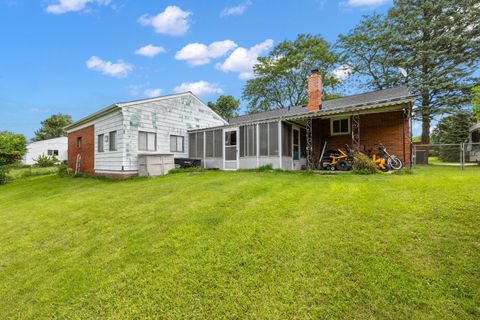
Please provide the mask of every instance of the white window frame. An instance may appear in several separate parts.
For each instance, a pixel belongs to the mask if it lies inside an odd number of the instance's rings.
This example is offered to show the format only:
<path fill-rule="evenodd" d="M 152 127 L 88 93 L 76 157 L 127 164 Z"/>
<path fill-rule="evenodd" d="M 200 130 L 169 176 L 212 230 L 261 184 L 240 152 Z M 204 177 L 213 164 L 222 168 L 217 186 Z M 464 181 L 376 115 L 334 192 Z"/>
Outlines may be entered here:
<path fill-rule="evenodd" d="M 105 150 L 105 138 L 104 134 L 99 134 L 97 137 L 97 152 L 99 153 L 103 153 Z M 101 144 L 100 143 L 101 141 Z M 101 149 L 100 147 L 101 146 Z"/>
<path fill-rule="evenodd" d="M 184 153 L 185 151 L 185 137 L 180 135 L 170 135 L 170 152 L 180 153 Z M 178 148 L 178 139 L 180 138 L 182 142 L 182 148 L 180 151 Z M 172 150 L 172 139 L 175 139 L 175 146 L 176 146 L 175 150 Z"/>
<path fill-rule="evenodd" d="M 117 151 L 117 139 L 118 135 L 116 130 L 114 131 L 110 131 L 107 137 L 108 137 L 109 151 Z M 113 143 L 114 142 L 113 148 L 111 148 L 112 146 L 112 139 L 109 138 L 113 135 L 114 135 Z"/>
<path fill-rule="evenodd" d="M 153 152 L 157 151 L 157 136 L 156 132 L 152 132 L 144 131 L 139 130 L 138 133 L 138 148 L 137 146 L 138 151 L 142 151 Z M 140 146 L 140 135 L 142 134 L 146 134 L 146 149 L 141 149 Z M 153 149 L 149 149 L 148 139 L 148 135 L 150 134 L 153 134 L 155 138 L 153 144 L 154 142 L 154 147 Z"/>
<path fill-rule="evenodd" d="M 330 121 L 330 135 L 332 136 L 343 135 L 347 135 L 351 133 L 351 120 L 350 116 L 346 117 L 341 117 L 331 118 Z M 340 121 L 343 120 L 347 120 L 348 122 L 348 131 L 346 132 L 336 132 L 336 134 L 333 130 L 333 122 L 336 121 Z"/>

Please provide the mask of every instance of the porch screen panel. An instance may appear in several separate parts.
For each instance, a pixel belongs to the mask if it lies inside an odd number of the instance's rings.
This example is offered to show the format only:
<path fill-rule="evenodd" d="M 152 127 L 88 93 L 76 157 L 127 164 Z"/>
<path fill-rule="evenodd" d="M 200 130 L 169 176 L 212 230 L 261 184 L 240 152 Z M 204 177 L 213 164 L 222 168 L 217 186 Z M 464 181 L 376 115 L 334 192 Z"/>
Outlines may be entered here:
<path fill-rule="evenodd" d="M 240 129 L 240 137 L 239 141 L 240 143 L 239 147 L 240 151 L 240 157 L 245 157 L 246 153 L 245 151 L 246 149 L 246 140 L 245 135 L 246 133 L 245 126 L 241 126 Z"/>
<path fill-rule="evenodd" d="M 279 145 L 278 140 L 279 142 L 278 135 L 278 123 L 276 122 L 272 122 L 268 124 L 269 126 L 269 135 L 268 133 L 269 139 L 269 151 L 268 149 L 269 156 L 278 156 L 278 151 Z"/>
<path fill-rule="evenodd" d="M 282 123 L 282 155 L 285 156 L 292 156 L 292 142 L 291 129 L 291 125 L 287 123 Z"/>
<path fill-rule="evenodd" d="M 258 155 L 263 156 L 268 156 L 268 124 L 266 123 L 264 123 L 259 125 L 259 134 L 260 154 Z"/>
<path fill-rule="evenodd" d="M 304 129 L 300 129 L 300 153 L 302 158 L 306 158 L 307 157 L 306 146 L 306 130 Z"/>
<path fill-rule="evenodd" d="M 256 125 L 252 125 L 247 127 L 247 132 L 248 150 L 247 155 L 250 156 L 256 156 Z"/>
<path fill-rule="evenodd" d="M 196 133 L 190 133 L 189 136 L 189 157 L 191 158 L 195 158 L 196 156 Z"/>
<path fill-rule="evenodd" d="M 204 156 L 204 143 L 203 132 L 202 132 L 197 133 L 196 141 L 197 139 L 196 152 L 196 157 L 199 158 L 203 158 Z"/>
<path fill-rule="evenodd" d="M 215 143 L 214 150 L 214 157 L 220 158 L 223 157 L 222 135 L 222 130 L 215 130 L 214 133 L 214 139 Z"/>
<path fill-rule="evenodd" d="M 206 132 L 205 133 L 205 157 L 213 157 L 214 155 L 214 132 L 212 131 L 208 131 Z"/>

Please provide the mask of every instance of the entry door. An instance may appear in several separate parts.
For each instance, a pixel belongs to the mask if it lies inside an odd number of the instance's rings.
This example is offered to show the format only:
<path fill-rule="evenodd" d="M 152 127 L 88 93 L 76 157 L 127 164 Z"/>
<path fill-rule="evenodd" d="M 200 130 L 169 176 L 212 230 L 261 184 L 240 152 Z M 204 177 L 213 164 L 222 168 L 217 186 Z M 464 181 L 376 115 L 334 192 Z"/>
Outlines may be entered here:
<path fill-rule="evenodd" d="M 224 130 L 224 167 L 226 169 L 234 170 L 238 169 L 238 132 L 235 128 L 235 130 Z"/>

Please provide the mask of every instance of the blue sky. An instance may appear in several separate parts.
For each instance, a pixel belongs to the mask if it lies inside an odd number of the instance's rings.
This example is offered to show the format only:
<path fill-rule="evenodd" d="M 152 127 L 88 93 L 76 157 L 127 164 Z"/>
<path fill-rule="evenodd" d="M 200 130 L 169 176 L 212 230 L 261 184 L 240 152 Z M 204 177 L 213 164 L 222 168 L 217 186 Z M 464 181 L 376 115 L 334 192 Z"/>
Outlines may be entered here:
<path fill-rule="evenodd" d="M 295 1 L 279 0 L 228 0 L 224 1 L 174 0 L 169 1 L 151 0 L 0 0 L 0 36 L 2 43 L 0 54 L 0 129 L 25 134 L 29 139 L 40 125 L 40 121 L 55 113 L 68 113 L 76 120 L 115 102 L 132 100 L 154 95 L 173 93 L 177 91 L 194 90 L 205 102 L 216 99 L 220 94 L 231 94 L 239 99 L 246 80 L 251 76 L 251 65 L 258 55 L 265 54 L 275 44 L 286 39 L 294 39 L 298 33 L 320 34 L 332 44 L 340 33 L 345 33 L 357 23 L 363 14 L 386 11 L 391 5 L 390 0 L 299 0 Z"/>

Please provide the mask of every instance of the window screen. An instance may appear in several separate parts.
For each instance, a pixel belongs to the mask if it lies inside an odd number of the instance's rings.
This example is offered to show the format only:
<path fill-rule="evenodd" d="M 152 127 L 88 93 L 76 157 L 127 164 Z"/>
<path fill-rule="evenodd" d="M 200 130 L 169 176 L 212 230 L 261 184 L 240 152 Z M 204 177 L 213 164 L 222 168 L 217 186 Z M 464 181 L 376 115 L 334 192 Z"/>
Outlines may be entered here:
<path fill-rule="evenodd" d="M 223 157 L 223 153 L 222 136 L 222 130 L 215 130 L 215 139 L 214 156 L 218 158 L 219 157 Z"/>
<path fill-rule="evenodd" d="M 262 156 L 268 156 L 268 126 L 270 126 L 266 123 L 259 125 L 259 140 L 260 148 L 259 155 Z"/>
<path fill-rule="evenodd" d="M 197 139 L 196 137 L 197 142 L 196 149 L 196 157 L 199 158 L 203 158 L 204 156 L 204 149 L 203 151 L 204 145 L 204 134 L 203 132 L 199 132 L 198 134 L 197 132 Z"/>
<path fill-rule="evenodd" d="M 214 155 L 214 131 L 209 131 L 205 132 L 205 153 L 206 151 L 205 157 L 213 157 Z"/>
<path fill-rule="evenodd" d="M 291 129 L 291 125 L 287 123 L 282 123 L 282 155 L 285 156 L 291 156 L 292 154 L 292 142 Z"/>
<path fill-rule="evenodd" d="M 189 157 L 191 158 L 195 158 L 196 156 L 196 133 L 190 133 L 189 136 Z"/>
<path fill-rule="evenodd" d="M 246 133 L 245 126 L 241 126 L 240 129 L 240 157 L 245 157 L 246 155 Z"/>
<path fill-rule="evenodd" d="M 54 156 L 58 156 L 59 154 L 59 150 L 53 150 L 53 154 Z"/>
<path fill-rule="evenodd" d="M 98 134 L 97 145 L 97 151 L 99 152 L 103 152 L 104 150 L 104 134 L 100 134 L 99 136 Z"/>
<path fill-rule="evenodd" d="M 53 154 L 53 150 L 47 150 L 47 154 L 48 156 L 52 156 Z"/>
<path fill-rule="evenodd" d="M 269 123 L 269 156 L 278 156 L 279 152 L 278 151 L 279 146 L 278 143 L 278 123 L 276 122 L 273 122 Z"/>
<path fill-rule="evenodd" d="M 82 146 L 82 137 L 77 137 L 77 142 L 76 140 L 77 144 L 76 142 L 77 148 L 81 148 Z"/>
<path fill-rule="evenodd" d="M 116 151 L 117 149 L 116 140 L 117 135 L 117 131 L 111 131 L 113 132 L 109 132 L 109 150 L 112 151 Z"/>

